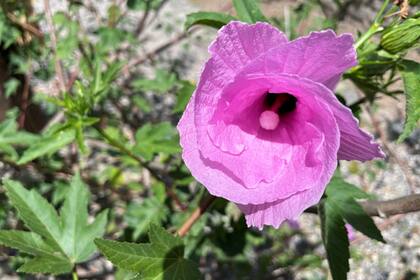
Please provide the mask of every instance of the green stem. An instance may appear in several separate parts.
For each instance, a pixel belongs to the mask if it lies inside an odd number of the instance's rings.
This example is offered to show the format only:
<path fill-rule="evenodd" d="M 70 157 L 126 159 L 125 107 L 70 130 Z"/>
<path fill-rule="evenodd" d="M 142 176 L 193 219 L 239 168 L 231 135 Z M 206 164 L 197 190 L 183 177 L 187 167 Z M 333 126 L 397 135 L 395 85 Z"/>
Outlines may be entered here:
<path fill-rule="evenodd" d="M 379 24 L 375 23 L 368 29 L 368 31 L 361 36 L 357 41 L 355 44 L 356 51 L 357 50 L 366 42 L 366 41 L 370 39 L 373 35 L 382 30 L 381 26 Z"/>
<path fill-rule="evenodd" d="M 384 18 L 385 12 L 390 2 L 390 0 L 385 0 L 379 11 L 376 16 L 373 23 L 370 27 L 367 32 L 360 37 L 355 44 L 355 47 L 357 51 L 367 40 L 368 40 L 375 34 L 383 29 L 382 25 Z"/>
<path fill-rule="evenodd" d="M 125 154 L 137 161 L 141 165 L 145 165 L 145 161 L 141 158 L 136 155 L 122 144 L 118 141 L 113 138 L 100 128 L 96 126 L 94 127 L 101 136 L 112 146 L 116 148 Z"/>
<path fill-rule="evenodd" d="M 76 271 L 73 271 L 72 275 L 72 279 L 75 280 L 79 280 L 78 276 Z"/>

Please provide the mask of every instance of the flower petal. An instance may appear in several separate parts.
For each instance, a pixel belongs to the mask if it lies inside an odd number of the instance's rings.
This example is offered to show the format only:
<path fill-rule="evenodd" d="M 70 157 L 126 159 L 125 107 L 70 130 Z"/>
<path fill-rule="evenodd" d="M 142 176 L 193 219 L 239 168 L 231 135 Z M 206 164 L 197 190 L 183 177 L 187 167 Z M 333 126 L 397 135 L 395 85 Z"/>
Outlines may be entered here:
<path fill-rule="evenodd" d="M 286 44 L 282 45 L 277 48 L 272 49 L 258 60 L 264 61 L 264 71 L 269 72 L 294 74 L 317 82 L 322 83 L 331 89 L 334 89 L 342 73 L 357 64 L 356 52 L 353 46 L 353 37 L 349 34 L 345 34 L 338 36 L 331 30 L 319 32 L 311 32 L 308 36 L 299 38 Z M 253 64 L 259 66 L 258 62 Z"/>
<path fill-rule="evenodd" d="M 202 123 L 208 123 L 213 114 L 222 95 L 223 88 L 233 80 L 237 73 L 252 61 L 272 48 L 288 43 L 285 35 L 277 29 L 266 23 L 248 24 L 236 21 L 232 21 L 219 30 L 216 40 L 210 45 L 209 50 L 211 57 L 207 62 L 200 77 L 200 81 L 194 94 L 190 102 L 195 102 L 200 105 L 199 111 L 195 113 L 195 118 L 200 118 Z M 241 153 L 241 146 L 225 146 L 226 151 L 234 153 Z"/>
<path fill-rule="evenodd" d="M 273 49 L 264 54 L 243 69 L 242 73 L 264 73 L 267 75 L 278 75 L 284 73 L 294 73 L 299 77 L 308 79 L 318 82 L 331 89 L 335 86 L 340 76 L 342 71 L 354 65 L 355 61 L 354 48 L 350 45 L 353 41 L 351 36 L 343 35 L 337 38 L 331 30 L 324 32 L 315 32 L 308 36 L 298 39 L 278 48 Z M 319 95 L 326 103 L 330 105 L 339 126 L 341 135 L 338 159 L 345 160 L 359 160 L 364 161 L 376 158 L 382 158 L 385 156 L 380 147 L 373 139 L 370 135 L 359 128 L 359 122 L 353 115 L 349 108 L 341 104 L 332 91 L 325 88 L 327 90 L 318 90 L 313 93 Z M 313 52 L 315 56 L 321 57 L 319 60 L 313 61 L 310 57 L 306 60 L 305 51 L 309 53 Z M 324 45 L 326 53 L 322 54 L 322 50 L 314 50 Z M 316 47 L 317 40 L 321 46 Z M 328 41 L 330 45 L 328 50 Z"/>
<path fill-rule="evenodd" d="M 264 225 L 269 225 L 278 228 L 285 220 L 296 219 L 309 207 L 318 203 L 321 198 L 326 185 L 333 174 L 325 173 L 321 178 L 312 188 L 295 194 L 287 198 L 279 200 L 274 202 L 256 205 L 248 204 L 249 205 L 238 204 L 238 206 L 245 216 L 248 227 L 255 227 L 262 229 Z"/>
<path fill-rule="evenodd" d="M 196 101 L 189 104 L 185 113 L 178 126 L 180 132 L 184 161 L 194 177 L 205 186 L 213 194 L 241 204 L 256 204 L 275 201 L 289 196 L 312 187 L 312 182 L 318 181 L 324 169 L 334 170 L 336 166 L 336 156 L 338 147 L 339 133 L 337 125 L 328 105 L 311 93 L 314 87 L 320 88 L 316 83 L 287 75 L 281 75 L 277 77 L 266 77 L 262 74 L 259 78 L 253 75 L 251 83 L 268 85 L 275 92 L 292 92 L 302 103 L 296 107 L 303 111 L 296 114 L 295 120 L 285 121 L 283 125 L 291 125 L 279 130 L 278 135 L 271 135 L 265 131 L 259 132 L 254 142 L 247 143 L 247 148 L 238 156 L 223 151 L 214 145 L 207 132 L 208 122 L 204 122 L 198 115 L 203 112 L 198 106 Z M 247 81 L 242 78 L 236 82 L 247 88 Z M 231 130 L 227 137 L 231 137 Z M 241 139 L 235 135 L 234 139 Z"/>
<path fill-rule="evenodd" d="M 228 80 L 241 70 L 244 66 L 257 57 L 271 49 L 287 43 L 287 39 L 285 35 L 273 26 L 266 23 L 247 24 L 237 21 L 232 21 L 219 30 L 216 40 L 210 45 L 209 50 L 212 58 L 219 69 Z"/>
<path fill-rule="evenodd" d="M 321 171 L 321 176 L 318 181 L 314 181 L 312 187 L 304 191 L 296 193 L 287 198 L 278 200 L 273 202 L 256 205 L 250 204 L 245 205 L 241 204 L 237 205 L 245 215 L 246 220 L 248 227 L 255 227 L 262 229 L 264 225 L 269 225 L 278 228 L 285 220 L 295 220 L 308 208 L 319 202 L 327 185 L 334 173 L 336 166 L 336 162 L 334 168 L 325 168 L 325 170 Z"/>

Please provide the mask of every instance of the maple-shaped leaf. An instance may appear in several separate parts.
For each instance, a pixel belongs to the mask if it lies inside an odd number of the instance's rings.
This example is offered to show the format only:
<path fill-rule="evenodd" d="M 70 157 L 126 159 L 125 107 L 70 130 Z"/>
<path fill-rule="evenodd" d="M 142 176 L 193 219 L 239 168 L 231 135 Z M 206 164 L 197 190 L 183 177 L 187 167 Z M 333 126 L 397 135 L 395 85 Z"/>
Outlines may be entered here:
<path fill-rule="evenodd" d="M 16 209 L 19 217 L 30 231 L 0 230 L 0 244 L 13 248 L 27 254 L 34 256 L 21 266 L 17 271 L 28 273 L 62 274 L 71 272 L 75 264 L 86 261 L 96 250 L 94 239 L 103 235 L 107 221 L 107 210 L 100 213 L 92 223 L 88 224 L 88 205 L 90 193 L 78 174 L 72 180 L 70 186 L 59 215 L 54 207 L 35 190 L 27 190 L 18 181 L 4 180 L 4 187 L 10 202 Z"/>
<path fill-rule="evenodd" d="M 113 264 L 122 269 L 139 273 L 134 279 L 140 279 L 149 280 L 153 279 L 178 280 L 191 280 L 202 279 L 196 264 L 191 261 L 184 258 L 184 245 L 182 239 L 169 233 L 164 229 L 156 225 L 151 224 L 149 231 L 149 237 L 150 243 L 140 244 L 136 243 L 120 242 L 110 240 L 96 239 L 95 242 L 99 249 Z"/>

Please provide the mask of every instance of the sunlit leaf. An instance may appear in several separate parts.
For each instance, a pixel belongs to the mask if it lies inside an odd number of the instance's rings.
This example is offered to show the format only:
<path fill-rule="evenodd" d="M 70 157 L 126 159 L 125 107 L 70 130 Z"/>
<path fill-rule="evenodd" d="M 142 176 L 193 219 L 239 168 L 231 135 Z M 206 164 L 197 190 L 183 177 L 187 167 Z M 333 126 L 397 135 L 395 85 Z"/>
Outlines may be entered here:
<path fill-rule="evenodd" d="M 420 116 L 420 64 L 414 61 L 406 60 L 401 61 L 401 67 L 400 71 L 403 79 L 405 91 L 406 99 L 406 119 L 403 132 L 399 137 L 398 142 L 401 142 L 409 136 L 417 126 L 419 122 Z"/>
<path fill-rule="evenodd" d="M 219 13 L 213 12 L 196 12 L 194 13 L 188 14 L 185 23 L 185 29 L 187 30 L 191 27 L 195 25 L 204 25 L 218 29 L 225 25 L 231 21 L 236 20 L 236 18 L 230 15 L 226 14 Z"/>
<path fill-rule="evenodd" d="M 142 244 L 115 241 L 100 239 L 96 239 L 95 242 L 102 253 L 114 264 L 118 267 L 127 270 L 140 273 L 138 279 L 187 280 L 196 280 L 201 278 L 198 268 L 194 263 L 184 258 L 184 246 L 181 238 L 172 235 L 159 226 L 150 225 L 149 236 L 150 243 Z"/>

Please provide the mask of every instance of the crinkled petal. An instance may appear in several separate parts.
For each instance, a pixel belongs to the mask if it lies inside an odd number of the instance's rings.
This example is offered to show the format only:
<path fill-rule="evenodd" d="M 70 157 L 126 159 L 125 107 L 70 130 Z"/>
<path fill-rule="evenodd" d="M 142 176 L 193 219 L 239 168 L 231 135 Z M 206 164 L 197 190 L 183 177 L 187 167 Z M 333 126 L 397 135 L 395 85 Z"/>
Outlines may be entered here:
<path fill-rule="evenodd" d="M 286 44 L 280 46 L 269 51 L 262 57 L 259 60 L 264 63 L 264 72 L 269 72 L 294 74 L 317 82 L 322 83 L 331 89 L 335 88 L 340 76 L 343 72 L 357 64 L 356 52 L 353 46 L 353 37 L 349 34 L 345 34 L 338 36 L 331 30 L 327 30 L 320 32 L 311 32 L 308 36 L 299 38 Z M 253 63 L 259 72 L 261 68 L 261 63 Z"/>
<path fill-rule="evenodd" d="M 351 36 L 343 35 L 337 38 L 331 30 L 324 32 L 315 32 L 308 36 L 291 42 L 281 47 L 273 49 L 261 56 L 243 69 L 243 73 L 264 73 L 267 75 L 277 75 L 283 73 L 293 73 L 297 76 L 321 83 L 330 89 L 335 86 L 342 72 L 349 67 L 353 66 L 355 57 L 353 47 L 351 46 L 352 40 Z M 339 101 L 331 90 L 323 90 L 316 93 L 330 105 L 339 126 L 341 135 L 338 159 L 343 160 L 358 160 L 362 161 L 371 160 L 375 158 L 383 158 L 384 154 L 380 147 L 374 140 L 371 135 L 360 129 L 358 120 L 353 115 L 350 109 L 339 102 Z M 315 44 L 315 39 L 320 40 L 320 48 L 329 41 L 331 44 L 330 50 L 326 47 L 324 56 L 312 49 Z M 313 51 L 314 55 L 322 57 L 317 61 L 312 61 L 310 57 L 303 64 L 298 62 L 305 58 L 305 50 L 309 53 Z M 299 52 L 294 51 L 293 44 L 297 44 L 296 48 L 301 45 Z M 338 49 L 341 45 L 342 50 Z"/>
<path fill-rule="evenodd" d="M 285 35 L 273 26 L 266 23 L 247 24 L 237 21 L 232 21 L 219 30 L 216 40 L 210 45 L 209 50 L 210 53 L 215 65 L 227 80 L 229 80 L 252 60 L 271 49 L 287 43 L 287 39 Z"/>
<path fill-rule="evenodd" d="M 213 114 L 222 95 L 223 88 L 232 81 L 237 74 L 247 65 L 259 56 L 271 49 L 287 43 L 287 39 L 285 35 L 277 29 L 266 23 L 247 24 L 236 21 L 232 21 L 219 30 L 218 35 L 214 42 L 210 45 L 209 50 L 211 57 L 206 63 L 202 72 L 198 86 L 190 102 L 195 102 L 200 105 L 199 111 L 194 115 L 202 121 L 208 123 Z M 241 146 L 225 146 L 226 151 L 234 153 L 240 152 Z"/>
<path fill-rule="evenodd" d="M 312 187 L 312 182 L 318 181 L 324 169 L 334 170 L 336 165 L 339 136 L 338 127 L 328 105 L 314 95 L 314 90 L 326 90 L 318 84 L 287 75 L 281 75 L 277 77 L 266 77 L 263 75 L 250 77 L 253 83 L 258 83 L 257 79 L 263 79 L 265 84 L 274 92 L 291 92 L 300 100 L 296 110 L 302 110 L 291 116 L 292 120 L 284 122 L 285 127 L 279 130 L 277 135 L 271 135 L 264 130 L 254 138 L 255 142 L 246 143 L 247 147 L 239 156 L 223 151 L 212 142 L 207 131 L 206 123 L 195 123 L 191 120 L 197 121 L 197 114 L 201 111 L 195 102 L 190 103 L 178 126 L 180 133 L 183 150 L 183 159 L 195 178 L 205 186 L 214 195 L 223 197 L 234 202 L 245 204 L 251 203 L 256 204 L 275 201 Z M 243 86 L 247 85 L 245 80 L 239 79 Z M 226 134 L 231 137 L 232 130 Z M 234 139 L 241 139 L 235 135 Z M 253 119 L 250 115 L 249 120 Z"/>
<path fill-rule="evenodd" d="M 384 155 L 369 135 L 359 129 L 358 123 L 349 109 L 341 104 L 332 92 L 344 71 L 357 64 L 356 56 L 351 35 L 336 36 L 333 31 L 316 32 L 288 43 L 284 35 L 272 26 L 262 23 L 251 25 L 233 21 L 220 30 L 217 38 L 209 49 L 211 57 L 204 67 L 197 89 L 190 101 L 178 126 L 184 161 L 194 177 L 208 189 L 210 193 L 235 202 L 245 214 L 249 226 L 271 225 L 278 227 L 284 220 L 295 219 L 308 207 L 318 202 L 336 167 L 337 159 L 354 159 L 365 160 Z M 275 131 L 267 131 L 259 128 L 258 117 L 262 109 L 252 103 L 267 92 L 293 94 L 298 100 L 297 107 Z M 227 109 L 226 114 L 220 108 Z"/>
<path fill-rule="evenodd" d="M 295 220 L 308 208 L 318 203 L 320 200 L 328 183 L 333 175 L 335 168 L 327 168 L 321 172 L 321 176 L 318 181 L 314 181 L 310 189 L 300 192 L 298 192 L 287 198 L 278 200 L 270 203 L 266 203 L 257 205 L 249 204 L 248 205 L 238 204 L 238 206 L 245 216 L 248 227 L 255 227 L 262 229 L 264 225 L 269 225 L 278 228 L 285 220 Z"/>
<path fill-rule="evenodd" d="M 351 110 L 344 106 L 336 106 L 334 113 L 340 128 L 341 137 L 340 140 L 340 147 L 338 153 L 338 160 L 352 160 L 367 161 L 376 158 L 384 158 L 385 155 L 379 144 L 374 141 L 373 137 L 363 130 L 359 128 L 359 122 L 352 114 Z"/>

